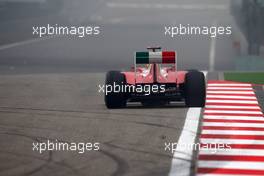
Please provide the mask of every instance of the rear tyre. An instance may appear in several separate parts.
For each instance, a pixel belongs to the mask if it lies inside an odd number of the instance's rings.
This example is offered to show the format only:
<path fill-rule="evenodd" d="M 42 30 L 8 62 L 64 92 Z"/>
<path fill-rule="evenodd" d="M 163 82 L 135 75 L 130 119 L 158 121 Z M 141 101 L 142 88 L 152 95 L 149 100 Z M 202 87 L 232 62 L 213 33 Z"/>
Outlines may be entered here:
<path fill-rule="evenodd" d="M 185 96 L 185 100 L 186 106 L 191 107 L 204 107 L 205 105 L 205 78 L 203 73 L 201 72 L 195 71 L 191 71 L 187 73 L 185 77 L 185 84 L 184 88 Z"/>
<path fill-rule="evenodd" d="M 126 84 L 126 80 L 125 75 L 121 73 L 118 71 L 109 71 L 106 75 L 105 85 L 111 87 L 112 91 L 107 93 L 105 89 L 105 94 L 104 98 L 106 107 L 110 109 L 117 108 L 122 108 L 126 106 L 126 102 L 127 100 L 125 92 L 122 92 L 121 90 L 121 86 L 125 85 Z M 115 90 L 117 90 L 118 91 L 113 91 L 115 87 L 120 87 Z"/>

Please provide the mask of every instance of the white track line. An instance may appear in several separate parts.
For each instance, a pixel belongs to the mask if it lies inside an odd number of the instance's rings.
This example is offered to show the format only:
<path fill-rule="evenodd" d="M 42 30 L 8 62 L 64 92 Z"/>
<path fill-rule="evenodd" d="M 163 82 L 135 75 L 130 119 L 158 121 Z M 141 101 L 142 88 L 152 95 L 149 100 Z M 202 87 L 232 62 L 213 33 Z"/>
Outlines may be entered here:
<path fill-rule="evenodd" d="M 256 100 L 257 100 L 255 96 L 235 96 L 229 95 L 231 96 L 221 95 L 208 95 L 205 97 L 210 98 L 228 98 L 226 99 L 231 98 L 244 99 L 248 99 L 251 100 L 249 99 Z"/>
<path fill-rule="evenodd" d="M 258 123 L 230 123 L 226 122 L 228 123 L 216 122 L 203 122 L 203 126 L 218 126 L 233 127 L 264 127 L 264 124 Z"/>
<path fill-rule="evenodd" d="M 208 85 L 207 90 L 216 90 L 220 89 L 227 90 L 253 90 L 252 87 L 243 87 L 239 88 L 233 87 L 213 87 L 209 86 Z"/>
<path fill-rule="evenodd" d="M 191 145 L 194 144 L 197 133 L 201 111 L 202 108 L 189 108 L 187 112 L 185 121 L 183 129 L 181 134 L 177 143 L 178 144 L 175 153 L 174 151 L 171 167 L 169 174 L 169 176 L 189 176 L 190 174 L 193 151 L 189 146 L 185 150 L 182 146 L 189 144 Z M 204 74 L 206 78 L 207 73 L 206 71 L 203 72 Z"/>
<path fill-rule="evenodd" d="M 207 155 L 208 153 L 208 155 L 212 154 L 219 155 L 237 155 L 254 156 L 264 156 L 264 151 L 260 149 L 225 149 L 217 150 L 217 153 L 215 149 L 213 149 L 201 148 L 200 150 L 200 154 Z"/>
<path fill-rule="evenodd" d="M 211 37 L 210 47 L 209 58 L 209 71 L 212 72 L 214 71 L 215 67 L 215 58 L 216 42 L 216 37 Z M 213 22 L 212 26 L 217 26 L 217 22 L 215 22 L 217 21 Z"/>
<path fill-rule="evenodd" d="M 247 84 L 233 83 L 228 84 L 230 83 L 208 83 L 208 86 L 222 86 L 220 87 L 225 86 L 230 87 L 235 86 L 233 87 L 239 86 L 243 86 L 250 87 L 251 85 L 252 84 Z"/>
<path fill-rule="evenodd" d="M 198 128 L 200 114 L 201 112 L 201 108 L 189 108 L 186 118 L 184 126 L 180 137 L 178 143 L 176 151 L 173 156 L 171 168 L 169 175 L 170 176 L 189 176 L 190 172 L 192 157 L 192 152 L 193 152 L 191 148 L 188 149 L 188 146 L 185 150 L 183 147 L 178 147 L 179 146 L 183 146 L 179 144 L 183 144 L 184 145 L 189 144 L 193 144 L 195 140 Z"/>
<path fill-rule="evenodd" d="M 254 131 L 238 130 L 204 130 L 203 129 L 202 134 L 217 134 L 232 135 L 264 135 L 264 131 Z"/>
<path fill-rule="evenodd" d="M 259 106 L 258 105 L 254 106 L 235 106 L 227 105 L 229 106 L 221 105 L 206 105 L 205 109 L 206 108 L 219 108 L 234 109 L 250 109 L 261 110 Z"/>
<path fill-rule="evenodd" d="M 255 116 L 257 117 L 253 116 L 255 117 L 251 116 L 225 116 L 209 115 L 204 115 L 203 118 L 206 119 L 219 119 L 234 120 L 257 120 L 264 121 L 264 120 L 263 116 Z"/>
<path fill-rule="evenodd" d="M 10 44 L 2 45 L 0 46 L 0 50 L 4 50 L 20 46 L 24 45 L 28 45 L 29 44 L 38 42 L 50 39 L 56 37 L 54 36 L 50 36 L 48 37 L 36 38 L 32 39 L 19 42 L 12 43 Z"/>
<path fill-rule="evenodd" d="M 226 10 L 229 8 L 225 5 L 220 5 L 222 4 L 217 5 L 199 4 L 175 4 L 153 3 L 132 3 L 120 2 L 121 3 L 110 2 L 106 3 L 106 4 L 108 8 L 118 8 L 125 9 L 123 8 L 138 9 L 149 9 L 154 10 L 152 9 L 169 10 L 181 9 L 186 10 Z"/>
<path fill-rule="evenodd" d="M 231 169 L 242 169 L 240 168 L 246 169 L 263 170 L 264 166 L 264 163 L 262 162 L 249 162 L 229 161 L 198 161 L 198 167 L 204 168 L 202 167 L 210 168 L 214 168 Z"/>
<path fill-rule="evenodd" d="M 254 92 L 252 91 L 207 91 L 207 93 L 212 94 L 224 94 L 239 95 L 244 95 L 242 94 L 250 95 L 254 95 Z"/>
<path fill-rule="evenodd" d="M 207 103 L 233 103 L 248 104 L 256 104 L 257 106 L 258 102 L 259 101 L 252 101 L 238 100 L 206 100 Z"/>
<path fill-rule="evenodd" d="M 225 110 L 205 110 L 204 113 L 223 113 L 238 114 L 258 114 L 262 115 L 262 112 L 258 111 L 238 111 L 240 110 L 236 111 L 232 110 L 231 111 Z"/>
<path fill-rule="evenodd" d="M 232 139 L 218 139 L 200 138 L 200 142 L 206 144 L 208 143 L 213 144 L 264 144 L 264 140 L 250 140 L 246 139 L 248 140 Z"/>

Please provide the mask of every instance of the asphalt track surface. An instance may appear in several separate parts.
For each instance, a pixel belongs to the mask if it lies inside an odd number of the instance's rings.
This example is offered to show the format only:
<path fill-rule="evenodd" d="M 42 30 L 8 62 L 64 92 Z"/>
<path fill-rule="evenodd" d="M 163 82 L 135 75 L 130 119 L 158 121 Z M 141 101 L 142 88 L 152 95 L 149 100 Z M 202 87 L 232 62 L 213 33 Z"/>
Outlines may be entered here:
<path fill-rule="evenodd" d="M 164 142 L 177 141 L 183 126 L 187 109 L 181 106 L 162 108 L 143 108 L 139 105 L 135 105 L 124 109 L 116 110 L 108 110 L 104 105 L 102 94 L 98 93 L 98 89 L 95 85 L 101 84 L 105 74 L 92 74 L 63 74 L 31 75 L 1 76 L 0 100 L 1 118 L 1 153 L 0 157 L 1 163 L 1 170 L 0 175 L 112 175 L 165 175 L 169 173 L 172 154 L 164 151 Z M 81 154 L 69 151 L 45 152 L 41 155 L 37 152 L 32 150 L 32 142 L 43 141 L 47 139 L 71 142 L 101 142 L 100 151 L 92 151 Z"/>
<path fill-rule="evenodd" d="M 177 49 L 179 56 L 178 60 L 179 68 L 184 69 L 194 68 L 208 70 L 211 45 L 211 38 L 190 36 L 186 38 L 171 39 L 164 36 L 164 25 L 180 24 L 210 25 L 214 24 L 233 25 L 234 23 L 228 9 L 217 10 L 213 9 L 179 9 L 168 10 L 166 6 L 162 8 L 152 9 L 146 5 L 142 8 L 138 7 L 136 13 L 134 7 L 142 1 L 123 1 L 120 9 L 120 1 L 114 0 L 110 2 L 101 0 L 98 4 L 89 1 L 88 14 L 84 13 L 87 9 L 83 5 L 84 1 L 72 9 L 66 11 L 73 21 L 79 20 L 79 24 L 99 24 L 102 28 L 102 34 L 98 37 L 89 37 L 84 39 L 63 37 L 54 37 L 50 39 L 23 43 L 16 43 L 15 46 L 3 45 L 5 49 L 0 50 L 0 147 L 0 175 L 35 175 L 93 175 L 115 175 L 169 175 L 173 154 L 164 150 L 164 142 L 177 142 L 181 134 L 188 109 L 181 104 L 169 107 L 149 108 L 144 108 L 136 104 L 125 109 L 109 110 L 105 108 L 102 93 L 98 93 L 98 85 L 104 83 L 105 71 L 115 69 L 121 70 L 128 69 L 133 62 L 133 51 L 141 50 L 150 45 L 160 45 L 167 49 Z M 81 154 L 70 151 L 52 151 L 41 154 L 32 150 L 32 143 L 46 141 L 47 139 L 68 142 L 100 142 L 100 151 L 92 151 Z M 234 69 L 232 59 L 237 53 L 232 47 L 233 37 L 217 38 L 215 48 L 215 69 L 228 70 Z M 229 6 L 229 1 L 215 1 L 203 0 L 198 4 L 219 4 L 225 6 Z M 163 4 L 179 4 L 183 2 L 168 0 Z M 183 3 L 190 4 L 195 8 L 198 2 L 190 0 Z M 145 4 L 158 4 L 158 1 L 144 1 Z M 209 74 L 210 80 L 218 77 Z M 191 163 L 195 166 L 196 161 L 194 159 Z"/>
<path fill-rule="evenodd" d="M 1 146 L 0 154 L 1 166 L 1 170 L 0 175 L 120 175 L 168 175 L 171 165 L 173 154 L 164 150 L 165 147 L 164 142 L 177 142 L 182 132 L 188 108 L 186 108 L 181 104 L 174 106 L 154 108 L 145 108 L 138 104 L 131 105 L 124 109 L 114 110 L 108 110 L 104 105 L 102 93 L 98 93 L 98 85 L 103 83 L 104 74 L 100 73 L 70 73 L 66 74 L 1 75 L 0 94 L 1 99 L 0 103 L 1 125 L 0 123 Z M 47 141 L 48 139 L 53 141 L 57 140 L 63 142 L 100 142 L 100 151 L 87 151 L 83 154 L 79 154 L 75 151 L 46 151 L 40 155 L 37 151 L 32 151 L 33 143 Z M 196 167 L 196 160 L 192 160 L 193 169 Z"/>

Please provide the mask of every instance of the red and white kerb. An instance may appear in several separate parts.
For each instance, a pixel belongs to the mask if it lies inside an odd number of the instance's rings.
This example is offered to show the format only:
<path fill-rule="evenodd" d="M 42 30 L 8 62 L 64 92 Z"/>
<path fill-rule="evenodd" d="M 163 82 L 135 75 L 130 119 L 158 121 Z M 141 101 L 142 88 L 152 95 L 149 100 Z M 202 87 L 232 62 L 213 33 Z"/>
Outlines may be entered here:
<path fill-rule="evenodd" d="M 264 118 L 251 84 L 241 83 L 235 83 L 214 81 L 208 83 L 207 91 L 206 104 L 203 118 L 202 129 L 200 137 L 200 142 L 202 146 L 208 146 L 208 144 L 214 145 L 215 144 L 228 144 L 229 148 L 217 150 L 204 148 L 199 151 L 198 162 L 197 175 L 202 176 L 206 175 L 209 176 L 213 175 L 218 176 L 222 175 L 227 176 L 264 175 Z"/>

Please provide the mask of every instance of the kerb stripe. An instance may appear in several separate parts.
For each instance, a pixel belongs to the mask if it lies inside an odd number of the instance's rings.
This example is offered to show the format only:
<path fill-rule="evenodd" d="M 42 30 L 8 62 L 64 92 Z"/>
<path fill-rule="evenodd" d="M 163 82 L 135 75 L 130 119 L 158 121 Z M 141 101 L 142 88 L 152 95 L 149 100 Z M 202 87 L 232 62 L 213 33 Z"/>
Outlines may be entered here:
<path fill-rule="evenodd" d="M 263 113 L 259 105 L 253 88 L 251 84 L 247 84 L 222 81 L 209 81 L 207 88 L 206 105 L 204 110 L 202 123 L 201 127 L 202 131 L 199 137 L 199 141 L 201 145 L 198 156 L 198 166 L 197 175 L 201 176 L 218 175 L 226 176 L 243 175 L 264 175 L 264 118 Z"/>

